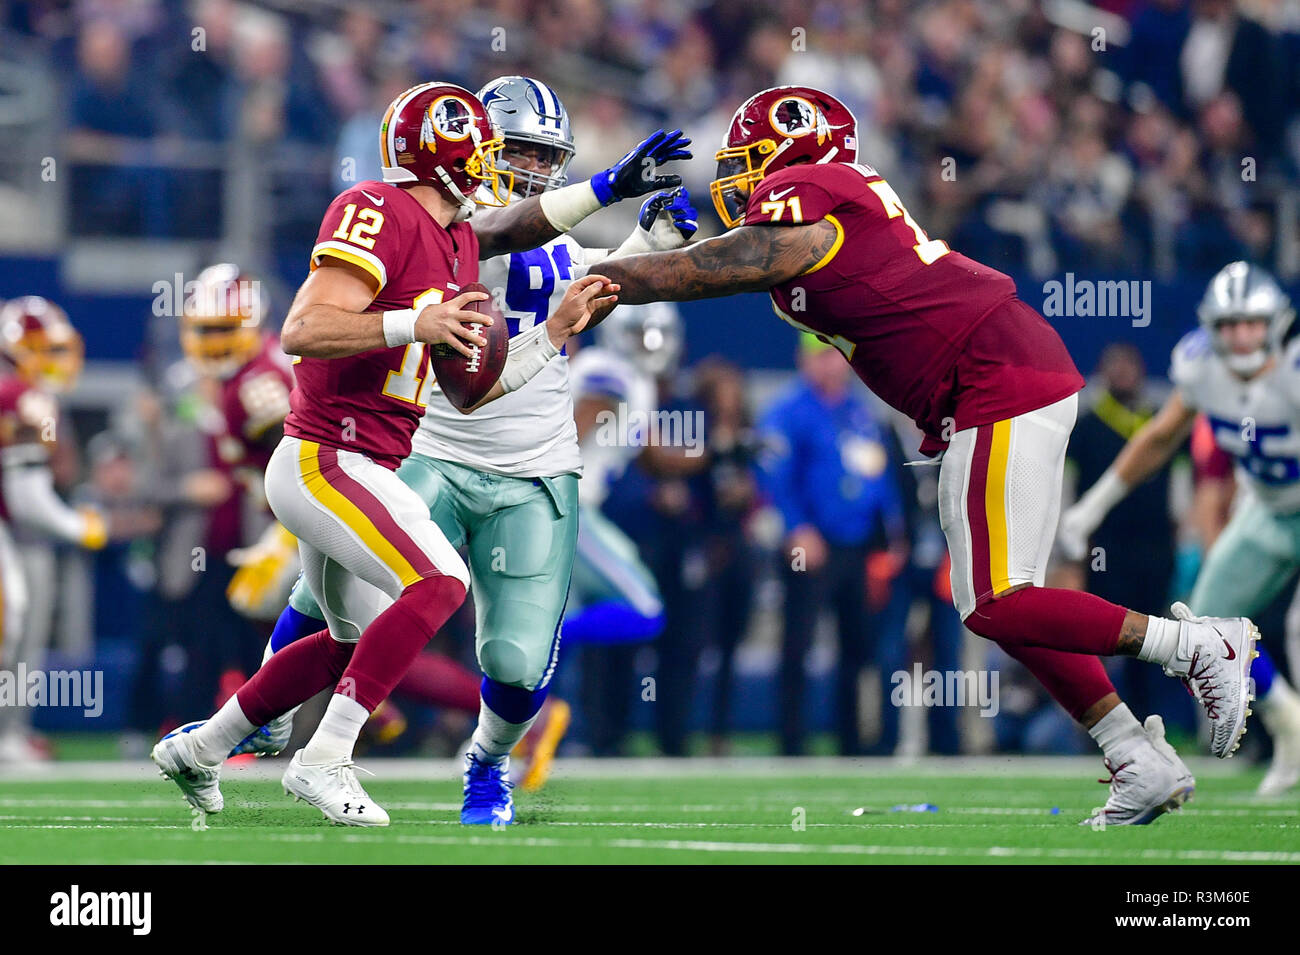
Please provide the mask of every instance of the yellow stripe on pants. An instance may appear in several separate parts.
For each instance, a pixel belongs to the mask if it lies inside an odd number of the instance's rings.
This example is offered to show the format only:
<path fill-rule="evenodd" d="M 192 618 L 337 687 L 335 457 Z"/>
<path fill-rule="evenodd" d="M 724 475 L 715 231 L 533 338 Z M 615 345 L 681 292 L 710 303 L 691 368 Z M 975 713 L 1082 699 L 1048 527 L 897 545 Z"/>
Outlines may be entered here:
<path fill-rule="evenodd" d="M 300 476 L 308 492 L 350 529 L 359 535 L 366 546 L 381 563 L 398 576 L 404 588 L 422 579 L 421 575 L 388 539 L 384 537 L 362 510 L 329 483 L 320 471 L 319 444 L 303 440 L 300 443 L 299 462 Z"/>
<path fill-rule="evenodd" d="M 985 504 L 989 543 L 990 581 L 994 595 L 1000 594 L 1010 589 L 1008 553 L 1008 522 L 1006 508 L 1006 483 L 1008 466 L 1011 419 L 993 423 L 985 491 Z"/>

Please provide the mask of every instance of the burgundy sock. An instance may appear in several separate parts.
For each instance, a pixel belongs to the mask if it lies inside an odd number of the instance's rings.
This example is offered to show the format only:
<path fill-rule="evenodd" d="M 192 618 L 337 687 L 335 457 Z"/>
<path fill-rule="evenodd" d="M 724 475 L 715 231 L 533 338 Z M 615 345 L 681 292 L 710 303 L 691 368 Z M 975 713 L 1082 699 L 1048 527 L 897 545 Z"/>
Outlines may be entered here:
<path fill-rule="evenodd" d="M 454 709 L 477 715 L 479 711 L 479 690 L 480 678 L 470 670 L 448 657 L 437 653 L 422 652 L 417 654 L 411 665 L 394 690 L 396 694 L 433 706 Z"/>
<path fill-rule="evenodd" d="M 1038 647 L 1009 645 L 1000 643 L 1002 649 L 1025 666 L 1050 694 L 1076 721 L 1080 721 L 1084 713 L 1105 696 L 1116 691 L 1098 657 Z"/>
<path fill-rule="evenodd" d="M 422 649 L 464 600 L 467 589 L 457 578 L 443 576 L 423 578 L 407 587 L 395 602 L 369 625 L 361 636 L 351 661 L 339 682 L 337 692 L 350 696 L 371 712 L 390 694 Z"/>
<path fill-rule="evenodd" d="M 1080 654 L 1109 656 L 1115 654 L 1120 633 L 1127 610 L 1092 594 L 1064 589 L 1028 587 L 1003 598 L 983 601 L 965 620 L 966 626 L 973 632 L 1006 646 L 1042 647 Z"/>
<path fill-rule="evenodd" d="M 299 705 L 338 681 L 353 654 L 354 644 L 335 642 L 327 629 L 296 641 L 273 655 L 237 692 L 238 704 L 251 723 L 261 725 Z"/>

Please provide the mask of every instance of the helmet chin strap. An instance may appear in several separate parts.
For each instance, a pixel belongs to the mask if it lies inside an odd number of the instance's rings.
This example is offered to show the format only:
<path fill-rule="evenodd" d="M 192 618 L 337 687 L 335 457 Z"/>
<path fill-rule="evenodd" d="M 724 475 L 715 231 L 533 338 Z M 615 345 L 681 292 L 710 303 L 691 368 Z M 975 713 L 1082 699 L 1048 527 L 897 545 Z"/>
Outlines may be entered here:
<path fill-rule="evenodd" d="M 450 196 L 455 199 L 458 204 L 458 208 L 452 222 L 459 222 L 467 220 L 475 210 L 476 204 L 471 197 L 466 197 L 455 185 L 445 170 L 440 164 L 435 170 Z"/>

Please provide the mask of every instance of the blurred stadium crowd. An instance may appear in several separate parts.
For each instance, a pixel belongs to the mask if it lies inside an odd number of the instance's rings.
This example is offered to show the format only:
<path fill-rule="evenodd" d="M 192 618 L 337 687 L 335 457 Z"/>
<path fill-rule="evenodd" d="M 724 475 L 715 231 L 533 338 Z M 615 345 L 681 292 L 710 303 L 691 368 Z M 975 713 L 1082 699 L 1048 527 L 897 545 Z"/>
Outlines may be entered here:
<path fill-rule="evenodd" d="M 242 165 L 269 189 L 259 213 L 277 249 L 296 250 L 313 235 L 321 205 L 345 178 L 364 179 L 374 168 L 373 128 L 381 107 L 417 78 L 436 76 L 476 89 L 491 76 L 517 72 L 542 76 L 561 93 L 576 123 L 575 177 L 604 167 L 647 126 L 682 127 L 705 147 L 718 141 L 735 105 L 756 89 L 793 82 L 831 88 L 854 110 L 865 131 L 862 151 L 956 247 L 979 248 L 997 264 L 1050 273 L 1058 265 L 1204 273 L 1235 257 L 1271 261 L 1285 252 L 1284 274 L 1296 271 L 1295 251 L 1280 249 L 1289 194 L 1300 162 L 1300 5 L 1284 0 L 1108 0 L 1092 6 L 1067 0 L 751 2 L 747 0 L 601 3 L 591 0 L 372 3 L 95 0 L 77 2 L 7 2 L 7 46 L 46 60 L 56 74 L 75 174 L 71 228 L 85 234 L 218 237 L 236 208 L 224 199 Z M 712 169 L 706 160 L 691 168 L 687 182 L 702 196 Z"/>
<path fill-rule="evenodd" d="M 860 155 L 889 178 L 930 234 L 1016 276 L 1050 276 L 1068 269 L 1197 281 L 1238 257 L 1260 262 L 1290 280 L 1300 271 L 1300 4 L 1289 0 L 1106 0 L 1102 2 L 834 0 L 388 2 L 92 0 L 73 2 L 4 2 L 0 53 L 14 109 L 51 96 L 58 158 L 68 171 L 61 238 L 198 243 L 209 261 L 235 258 L 283 292 L 298 283 L 323 210 L 339 188 L 378 174 L 375 137 L 382 108 L 413 81 L 436 77 L 473 88 L 502 73 L 536 74 L 557 89 L 574 121 L 573 181 L 609 164 L 654 127 L 680 127 L 694 138 L 696 160 L 681 171 L 703 215 L 701 235 L 721 228 L 707 202 L 713 148 L 738 102 L 760 88 L 795 82 L 828 88 L 853 108 L 863 131 Z M 837 353 L 801 346 L 797 378 L 701 354 L 659 376 L 661 405 L 704 412 L 710 449 L 697 466 L 668 476 L 635 462 L 610 491 L 604 512 L 635 539 L 665 598 L 665 629 L 656 642 L 584 649 L 560 677 L 560 691 L 579 704 L 572 751 L 625 753 L 632 730 L 652 730 L 658 752 L 685 754 L 696 729 L 720 752 L 734 729 L 776 731 L 782 752 L 805 752 L 811 730 L 827 732 L 818 745 L 845 752 L 1012 750 L 1076 751 L 1080 734 L 1034 685 L 964 632 L 948 601 L 944 544 L 937 523 L 933 469 L 904 467 L 916 435 L 849 380 Z M 167 723 L 207 712 L 259 659 L 264 636 L 227 605 L 228 553 L 252 543 L 240 522 L 243 489 L 212 460 L 213 384 L 182 361 L 174 318 L 154 317 L 139 364 L 143 383 L 100 416 L 69 423 L 57 475 L 66 492 L 112 507 L 134 532 L 93 559 L 67 553 L 39 612 L 65 632 L 55 643 L 75 660 L 78 631 L 99 637 L 100 656 L 134 687 L 116 719 L 146 739 Z M 1116 522 L 1114 553 L 1169 552 L 1136 568 L 1134 604 L 1156 608 L 1188 585 L 1204 537 L 1191 522 L 1193 482 L 1176 471 L 1159 479 L 1160 498 L 1138 506 L 1146 523 Z M 991 721 L 951 709 L 922 712 L 891 705 L 892 673 L 1005 665 L 1000 715 Z M 1139 417 L 1152 409 L 1161 385 L 1147 385 L 1139 353 L 1108 351 L 1095 390 Z M 0 244 L 21 251 L 34 200 L 8 183 L 11 210 L 0 218 Z M 576 234 L 585 244 L 616 246 L 631 224 L 631 209 L 586 223 Z M 1191 728 L 1191 704 L 1155 685 L 1136 699 Z M 472 659 L 472 613 L 461 613 L 440 649 Z M 811 443 L 808 421 L 829 422 L 827 441 L 851 440 L 851 455 Z M 801 511 L 831 481 L 843 492 L 819 514 Z M 431 714 L 408 714 L 451 737 L 465 726 Z M 36 123 L 28 152 L 43 156 L 51 128 Z M 34 542 L 33 566 L 53 566 L 50 546 Z M 794 543 L 810 558 L 802 568 L 784 559 Z M 0 262 L 2 286 L 16 295 L 18 279 Z M 783 468 L 771 450 L 796 445 Z M 196 540 L 206 556 L 202 573 L 193 566 Z"/>

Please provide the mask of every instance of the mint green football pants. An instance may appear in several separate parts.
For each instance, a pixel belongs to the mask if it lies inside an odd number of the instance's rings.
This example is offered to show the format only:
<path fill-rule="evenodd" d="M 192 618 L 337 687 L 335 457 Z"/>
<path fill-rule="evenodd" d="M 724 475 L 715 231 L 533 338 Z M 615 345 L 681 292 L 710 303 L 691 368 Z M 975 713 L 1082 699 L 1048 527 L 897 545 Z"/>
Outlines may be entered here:
<path fill-rule="evenodd" d="M 416 454 L 405 460 L 396 473 L 428 505 L 431 516 L 455 548 L 468 544 L 468 559 L 476 616 L 476 655 L 483 674 L 500 683 L 532 690 L 545 686 L 553 674 L 559 647 L 560 626 L 570 583 L 578 530 L 578 475 L 567 474 L 551 478 L 523 478 L 499 475 Z M 300 580 L 289 601 L 302 614 L 324 618 L 310 593 Z"/>
<path fill-rule="evenodd" d="M 1193 614 L 1208 616 L 1251 616 L 1260 612 L 1269 605 L 1300 567 L 1300 514 L 1276 514 L 1250 496 L 1241 502 L 1228 523 L 1207 553 L 1188 602 Z"/>

